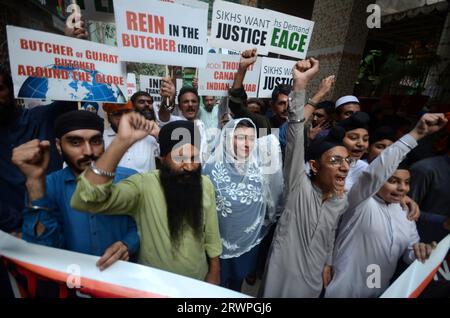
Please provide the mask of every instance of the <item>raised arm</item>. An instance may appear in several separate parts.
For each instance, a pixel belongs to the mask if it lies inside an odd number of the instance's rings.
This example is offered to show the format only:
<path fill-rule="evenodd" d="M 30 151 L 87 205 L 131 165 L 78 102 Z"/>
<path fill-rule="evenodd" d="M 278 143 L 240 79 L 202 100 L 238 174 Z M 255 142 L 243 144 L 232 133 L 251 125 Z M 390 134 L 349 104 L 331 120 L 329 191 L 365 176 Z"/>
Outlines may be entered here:
<path fill-rule="evenodd" d="M 236 73 L 232 87 L 229 91 L 229 101 L 228 105 L 230 109 L 233 113 L 235 118 L 250 118 L 255 124 L 258 132 L 260 128 L 268 129 L 268 134 L 270 134 L 270 123 L 267 117 L 262 115 L 257 114 L 250 112 L 246 106 L 247 96 L 243 84 L 247 70 L 256 63 L 257 56 L 256 49 L 251 50 L 247 50 L 241 53 L 238 71 Z"/>
<path fill-rule="evenodd" d="M 168 75 L 162 79 L 160 91 L 161 99 L 162 101 L 158 111 L 158 117 L 160 121 L 165 123 L 170 121 L 171 114 L 173 110 L 175 103 L 176 88 L 172 81 L 172 79 Z"/>
<path fill-rule="evenodd" d="M 376 194 L 387 180 L 392 176 L 400 163 L 411 150 L 417 146 L 417 142 L 424 137 L 437 131 L 446 125 L 447 120 L 443 114 L 424 114 L 413 130 L 408 134 L 403 137 L 380 154 L 368 167 L 361 175 L 350 191 L 348 197 L 349 203 L 348 212 L 354 211 L 356 206 Z"/>
<path fill-rule="evenodd" d="M 147 120 L 140 114 L 134 112 L 126 114 L 121 118 L 117 135 L 106 150 L 95 163 L 95 165 L 98 170 L 113 173 L 116 169 L 118 164 L 125 153 L 134 143 L 144 138 L 148 135 L 158 136 L 159 129 L 155 122 Z M 95 185 L 100 185 L 111 181 L 113 177 L 98 173 L 94 173 L 94 169 L 87 169 L 84 175 L 87 181 Z"/>
<path fill-rule="evenodd" d="M 159 132 L 159 128 L 155 122 L 146 120 L 143 116 L 137 113 L 130 113 L 122 116 L 119 126 L 118 134 L 113 140 L 109 147 L 95 163 L 95 166 L 89 168 L 81 174 L 77 181 L 77 186 L 74 194 L 71 200 L 71 206 L 76 209 L 95 213 L 124 214 L 132 215 L 134 213 L 133 206 L 137 202 L 139 195 L 139 189 L 142 182 L 140 174 L 135 175 L 123 180 L 116 184 L 112 185 L 113 174 L 115 171 L 120 160 L 126 151 L 136 142 L 150 134 L 157 138 Z"/>
<path fill-rule="evenodd" d="M 60 214 L 58 207 L 54 202 L 49 194 L 56 195 L 56 191 L 46 179 L 46 172 L 50 157 L 50 143 L 47 141 L 40 141 L 36 139 L 28 142 L 17 147 L 13 150 L 12 162 L 19 168 L 26 178 L 25 182 L 27 193 L 25 206 L 23 212 L 23 218 L 22 235 L 23 239 L 29 242 L 55 247 L 62 248 L 64 243 L 60 225 L 58 218 Z"/>
<path fill-rule="evenodd" d="M 305 163 L 304 152 L 304 130 L 305 116 L 312 113 L 314 109 L 312 106 L 305 106 L 305 90 L 309 82 L 318 71 L 318 61 L 314 60 L 312 65 L 310 60 L 306 60 L 297 62 L 293 69 L 293 81 L 294 79 L 293 90 L 289 97 L 288 123 L 284 172 L 286 189 L 289 193 L 294 185 L 298 181 L 300 176 L 305 175 L 304 167 Z"/>

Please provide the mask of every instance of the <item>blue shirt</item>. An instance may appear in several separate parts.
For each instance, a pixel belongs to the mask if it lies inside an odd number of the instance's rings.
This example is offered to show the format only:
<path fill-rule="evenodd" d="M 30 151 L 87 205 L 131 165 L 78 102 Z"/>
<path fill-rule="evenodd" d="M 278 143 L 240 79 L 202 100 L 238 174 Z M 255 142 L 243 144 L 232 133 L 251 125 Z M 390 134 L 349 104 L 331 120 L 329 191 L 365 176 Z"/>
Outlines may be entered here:
<path fill-rule="evenodd" d="M 109 246 L 118 241 L 124 242 L 128 247 L 130 258 L 137 255 L 140 243 L 136 225 L 133 219 L 128 216 L 95 215 L 73 209 L 69 204 L 76 187 L 76 178 L 69 167 L 46 176 L 46 196 L 40 199 L 32 201 L 32 205 L 47 207 L 52 211 L 42 210 L 35 210 L 25 207 L 23 214 L 22 238 L 29 242 L 60 248 L 82 253 L 101 256 Z M 116 171 L 115 183 L 136 173 L 133 169 L 118 167 Z M 36 226 L 40 221 L 46 230 L 38 237 L 35 232 Z"/>
<path fill-rule="evenodd" d="M 62 159 L 56 148 L 54 140 L 54 130 L 53 126 L 56 118 L 65 112 L 77 109 L 77 103 L 71 102 L 55 102 L 47 106 L 40 106 L 30 109 L 18 109 L 16 115 L 9 125 L 0 126 L 0 230 L 8 232 L 16 230 L 20 230 L 22 223 L 22 213 L 25 194 L 25 177 L 15 165 L 11 162 L 12 152 L 14 148 L 34 139 L 47 140 L 51 142 L 50 160 L 48 169 L 48 173 L 61 169 L 62 165 Z"/>

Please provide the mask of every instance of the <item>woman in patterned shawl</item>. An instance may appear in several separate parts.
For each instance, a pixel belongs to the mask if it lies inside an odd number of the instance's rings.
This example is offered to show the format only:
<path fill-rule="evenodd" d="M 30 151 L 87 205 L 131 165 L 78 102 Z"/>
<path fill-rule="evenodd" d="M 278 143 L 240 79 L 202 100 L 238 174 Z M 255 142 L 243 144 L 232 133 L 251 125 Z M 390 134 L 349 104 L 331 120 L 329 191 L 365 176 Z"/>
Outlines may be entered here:
<path fill-rule="evenodd" d="M 209 176 L 215 187 L 220 231 L 223 244 L 223 252 L 221 256 L 221 286 L 240 291 L 243 280 L 247 275 L 255 270 L 258 253 L 258 247 L 271 225 L 276 219 L 280 204 L 283 190 L 283 182 L 281 152 L 278 140 L 273 134 L 256 139 L 256 128 L 253 122 L 247 118 L 233 119 L 225 125 L 214 151 L 204 167 L 203 173 Z"/>

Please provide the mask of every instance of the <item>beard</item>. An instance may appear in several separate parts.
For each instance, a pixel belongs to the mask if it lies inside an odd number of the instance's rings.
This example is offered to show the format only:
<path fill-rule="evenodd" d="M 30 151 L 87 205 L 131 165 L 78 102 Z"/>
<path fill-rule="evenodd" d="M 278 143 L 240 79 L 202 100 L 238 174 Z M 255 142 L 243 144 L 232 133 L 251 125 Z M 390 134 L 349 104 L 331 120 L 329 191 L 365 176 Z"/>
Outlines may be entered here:
<path fill-rule="evenodd" d="M 213 112 L 212 111 L 214 107 L 214 104 L 210 106 L 205 105 L 205 110 L 209 112 Z"/>
<path fill-rule="evenodd" d="M 156 119 L 155 113 L 153 109 L 149 110 L 143 110 L 137 111 L 142 115 L 148 120 L 155 120 L 155 117 Z"/>
<path fill-rule="evenodd" d="M 167 205 L 167 217 L 170 234 L 173 245 L 178 249 L 183 234 L 186 229 L 186 226 L 191 228 L 196 239 L 201 240 L 203 231 L 203 197 L 201 171 L 201 167 L 192 172 L 174 173 L 170 168 L 163 164 L 160 171 L 160 181 L 164 192 Z"/>

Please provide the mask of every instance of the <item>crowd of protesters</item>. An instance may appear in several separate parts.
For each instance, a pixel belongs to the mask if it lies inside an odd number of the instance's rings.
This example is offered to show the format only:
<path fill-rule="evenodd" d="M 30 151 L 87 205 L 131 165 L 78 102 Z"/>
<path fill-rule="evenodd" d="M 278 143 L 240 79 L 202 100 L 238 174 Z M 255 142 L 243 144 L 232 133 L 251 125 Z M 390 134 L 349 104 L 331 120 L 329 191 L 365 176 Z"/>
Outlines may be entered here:
<path fill-rule="evenodd" d="M 417 259 L 425 263 L 436 245 L 450 230 L 450 131 L 447 117 L 442 113 L 423 113 L 406 122 L 395 120 L 395 116 L 361 112 L 361 104 L 357 96 L 345 95 L 334 101 L 328 99 L 335 80 L 332 75 L 323 79 L 317 92 L 308 99 L 306 89 L 319 70 L 319 61 L 313 58 L 297 62 L 293 69 L 293 85 L 279 85 L 274 89 L 267 113 L 262 100 L 247 98 L 243 83 L 248 68 L 256 62 L 257 50 L 241 52 L 239 67 L 227 97 L 220 100 L 212 96 L 199 97 L 196 87 L 183 87 L 175 101 L 175 87 L 170 77 L 163 78 L 161 89 L 161 104 L 157 106 L 146 92 L 136 92 L 126 104 L 102 104 L 106 119 L 87 110 L 79 110 L 76 103 L 58 102 L 29 109 L 20 108 L 14 99 L 11 75 L 5 66 L 0 67 L 0 229 L 29 242 L 99 256 L 97 264 L 100 270 L 105 270 L 119 260 L 135 262 L 240 291 L 245 280 L 252 284 L 257 277 L 261 278 L 260 297 L 378 297 L 387 288 L 401 260 L 408 264 Z M 447 144 L 425 158 L 411 155 L 419 144 L 437 140 Z M 366 285 L 367 267 L 376 263 L 382 272 L 380 288 L 371 288 Z M 11 296 L 5 268 L 0 264 L 0 293 Z M 82 27 L 74 36 L 82 38 L 85 34 Z"/>

